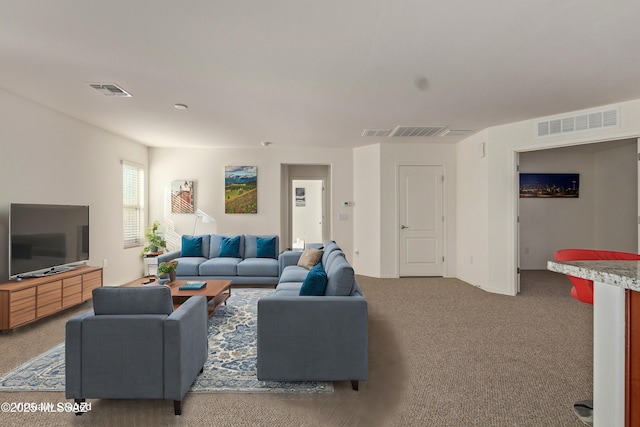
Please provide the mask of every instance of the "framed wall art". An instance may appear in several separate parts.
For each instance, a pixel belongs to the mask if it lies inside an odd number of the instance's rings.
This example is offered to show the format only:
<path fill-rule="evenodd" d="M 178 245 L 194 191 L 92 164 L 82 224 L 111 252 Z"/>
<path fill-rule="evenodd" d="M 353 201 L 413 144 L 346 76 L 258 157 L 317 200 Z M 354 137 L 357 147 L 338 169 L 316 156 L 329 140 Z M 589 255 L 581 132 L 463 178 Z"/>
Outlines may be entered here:
<path fill-rule="evenodd" d="M 195 213 L 194 186 L 194 181 L 190 180 L 176 180 L 171 183 L 171 203 L 172 213 Z"/>
<path fill-rule="evenodd" d="M 295 206 L 299 207 L 303 207 L 306 206 L 306 191 L 305 187 L 296 187 L 295 190 Z"/>
<path fill-rule="evenodd" d="M 241 213 L 253 214 L 257 213 L 257 166 L 225 166 L 225 212 L 230 214 Z"/>
<path fill-rule="evenodd" d="M 575 173 L 520 173 L 520 191 L 519 189 L 520 198 L 579 198 L 579 174 Z"/>

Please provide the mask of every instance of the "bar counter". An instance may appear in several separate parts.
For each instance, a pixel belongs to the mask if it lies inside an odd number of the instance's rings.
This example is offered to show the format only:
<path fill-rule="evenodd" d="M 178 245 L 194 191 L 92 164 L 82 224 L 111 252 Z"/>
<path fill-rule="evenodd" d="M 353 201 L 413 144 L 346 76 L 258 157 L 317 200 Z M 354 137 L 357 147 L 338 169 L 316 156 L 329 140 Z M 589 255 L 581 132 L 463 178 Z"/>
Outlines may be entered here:
<path fill-rule="evenodd" d="M 593 321 L 594 359 L 593 422 L 595 427 L 607 427 L 640 426 L 640 261 L 599 260 L 595 261 L 548 262 L 548 270 L 594 281 L 594 312 Z"/>

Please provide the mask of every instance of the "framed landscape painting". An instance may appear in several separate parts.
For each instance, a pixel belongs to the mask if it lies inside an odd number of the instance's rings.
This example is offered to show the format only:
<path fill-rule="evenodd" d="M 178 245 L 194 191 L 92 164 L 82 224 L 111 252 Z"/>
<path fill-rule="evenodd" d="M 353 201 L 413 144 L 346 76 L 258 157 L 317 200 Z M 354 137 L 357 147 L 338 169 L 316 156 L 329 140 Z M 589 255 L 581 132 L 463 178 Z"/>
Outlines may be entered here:
<path fill-rule="evenodd" d="M 520 173 L 520 198 L 579 198 L 579 174 L 575 173 Z"/>
<path fill-rule="evenodd" d="M 236 213 L 244 213 L 253 214 L 257 213 L 257 166 L 225 166 L 225 213 L 235 214 Z"/>

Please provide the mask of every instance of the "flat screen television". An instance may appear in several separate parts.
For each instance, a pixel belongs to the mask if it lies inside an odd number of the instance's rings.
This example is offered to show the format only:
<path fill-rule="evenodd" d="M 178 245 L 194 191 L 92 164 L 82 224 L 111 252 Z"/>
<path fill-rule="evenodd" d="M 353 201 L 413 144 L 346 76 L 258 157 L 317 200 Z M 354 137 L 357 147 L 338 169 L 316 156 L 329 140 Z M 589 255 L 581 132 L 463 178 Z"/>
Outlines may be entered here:
<path fill-rule="evenodd" d="M 80 264 L 89 260 L 89 206 L 37 204 L 11 204 L 10 208 L 9 231 L 9 277 L 36 277 L 67 270 L 75 264 Z"/>

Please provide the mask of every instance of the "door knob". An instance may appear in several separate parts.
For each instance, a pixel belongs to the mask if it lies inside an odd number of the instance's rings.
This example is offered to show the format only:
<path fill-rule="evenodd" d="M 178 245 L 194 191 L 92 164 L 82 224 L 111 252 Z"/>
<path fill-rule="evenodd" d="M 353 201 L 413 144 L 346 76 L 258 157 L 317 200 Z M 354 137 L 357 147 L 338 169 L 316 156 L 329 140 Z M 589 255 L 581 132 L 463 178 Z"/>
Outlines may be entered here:
<path fill-rule="evenodd" d="M 403 225 L 401 225 L 401 229 L 407 229 L 410 227 Z"/>

